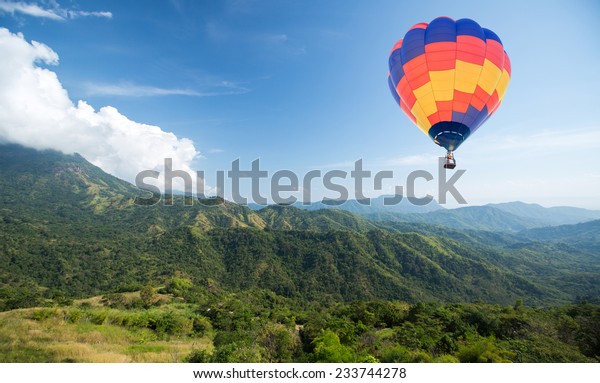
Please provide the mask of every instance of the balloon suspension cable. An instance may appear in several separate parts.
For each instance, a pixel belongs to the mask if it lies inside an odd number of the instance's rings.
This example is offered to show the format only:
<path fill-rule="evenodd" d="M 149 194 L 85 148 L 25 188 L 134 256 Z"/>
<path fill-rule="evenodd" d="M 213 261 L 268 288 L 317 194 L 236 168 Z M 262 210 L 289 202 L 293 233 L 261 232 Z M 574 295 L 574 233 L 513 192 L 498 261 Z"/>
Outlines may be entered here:
<path fill-rule="evenodd" d="M 455 160 L 453 152 L 450 150 L 448 150 L 447 153 L 444 165 L 443 167 L 446 169 L 454 169 L 456 166 L 456 160 Z"/>

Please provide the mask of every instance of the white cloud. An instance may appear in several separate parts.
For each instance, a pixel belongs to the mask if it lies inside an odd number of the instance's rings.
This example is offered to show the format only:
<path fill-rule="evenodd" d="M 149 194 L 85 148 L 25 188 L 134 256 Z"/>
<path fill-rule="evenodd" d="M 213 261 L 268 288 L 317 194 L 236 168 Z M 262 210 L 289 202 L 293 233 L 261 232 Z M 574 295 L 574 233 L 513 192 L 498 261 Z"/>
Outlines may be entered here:
<path fill-rule="evenodd" d="M 12 14 L 21 13 L 29 16 L 52 19 L 55 20 L 63 20 L 64 18 L 56 13 L 54 10 L 44 9 L 39 6 L 35 4 L 28 4 L 21 2 L 14 2 L 0 1 L 0 11 Z"/>
<path fill-rule="evenodd" d="M 8 13 L 12 15 L 21 14 L 29 16 L 49 19 L 54 20 L 60 20 L 73 19 L 81 17 L 95 17 L 112 18 L 112 13 L 105 11 L 86 11 L 65 9 L 55 2 L 50 2 L 49 6 L 44 6 L 33 3 L 17 2 L 0 0 L 0 12 Z"/>
<path fill-rule="evenodd" d="M 0 80 L 0 140 L 17 143 L 38 149 L 54 149 L 66 153 L 78 153 L 107 172 L 129 181 L 133 180 L 139 171 L 147 169 L 163 171 L 164 158 L 173 158 L 174 169 L 183 170 L 193 175 L 190 164 L 199 155 L 191 140 L 164 131 L 159 127 L 132 121 L 111 106 L 106 106 L 97 111 L 84 101 L 80 101 L 75 105 L 53 71 L 40 67 L 37 63 L 58 64 L 58 56 L 52 49 L 41 43 L 27 42 L 22 34 L 14 34 L 4 28 L 0 28 Z"/>
<path fill-rule="evenodd" d="M 177 95 L 202 97 L 241 94 L 248 93 L 249 89 L 231 82 L 224 81 L 211 87 L 208 90 L 202 91 L 192 89 L 166 88 L 128 83 L 110 84 L 87 83 L 84 86 L 86 94 L 100 96 L 140 97 Z"/>
<path fill-rule="evenodd" d="M 70 10 L 66 12 L 68 14 L 70 18 L 87 17 L 97 17 L 112 18 L 112 13 L 107 11 L 78 11 Z"/>
<path fill-rule="evenodd" d="M 202 95 L 198 92 L 190 89 L 164 88 L 150 86 L 138 85 L 129 83 L 113 84 L 103 84 L 89 83 L 85 85 L 86 94 L 90 95 L 113 96 L 140 97 L 151 96 L 181 95 L 194 96 Z"/>

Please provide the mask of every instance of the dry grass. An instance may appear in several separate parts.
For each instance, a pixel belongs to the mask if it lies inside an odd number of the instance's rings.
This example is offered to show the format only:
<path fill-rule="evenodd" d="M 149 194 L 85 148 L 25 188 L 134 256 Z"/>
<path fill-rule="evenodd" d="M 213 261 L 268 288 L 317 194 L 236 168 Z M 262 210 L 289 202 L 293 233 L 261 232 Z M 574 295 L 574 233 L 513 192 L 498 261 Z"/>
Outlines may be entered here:
<path fill-rule="evenodd" d="M 33 312 L 40 309 L 23 309 L 0 313 L 0 362 L 83 362 L 94 363 L 117 362 L 181 362 L 194 349 L 212 349 L 212 342 L 210 338 L 171 337 L 167 340 L 153 340 L 152 331 L 147 329 L 133 329 L 107 324 L 98 325 L 83 321 L 72 323 L 65 321 L 59 309 L 55 315 L 39 320 L 32 319 Z"/>
<path fill-rule="evenodd" d="M 83 304 L 88 304 L 92 307 L 103 307 L 102 300 L 102 296 L 95 296 L 89 298 L 74 300 L 73 303 L 75 306 L 79 306 Z M 135 292 L 126 292 L 121 294 L 124 298 L 124 303 L 129 304 L 136 300 L 140 300 L 140 295 L 139 290 Z M 157 293 L 155 297 L 155 302 L 158 304 L 166 304 L 172 301 L 172 296 L 165 294 Z M 162 286 L 155 289 L 159 290 Z"/>

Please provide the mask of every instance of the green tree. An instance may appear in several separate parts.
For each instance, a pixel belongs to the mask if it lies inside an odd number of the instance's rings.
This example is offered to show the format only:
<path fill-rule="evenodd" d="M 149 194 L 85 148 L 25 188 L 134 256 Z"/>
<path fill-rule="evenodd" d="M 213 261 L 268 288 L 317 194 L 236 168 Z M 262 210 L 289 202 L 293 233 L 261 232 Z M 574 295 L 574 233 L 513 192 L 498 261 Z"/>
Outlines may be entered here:
<path fill-rule="evenodd" d="M 325 329 L 320 336 L 314 339 L 314 346 L 315 344 L 313 355 L 315 362 L 327 362 L 331 363 L 348 362 L 353 362 L 355 359 L 352 350 L 341 344 L 338 336 L 332 331 L 328 329 Z"/>
<path fill-rule="evenodd" d="M 385 363 L 394 363 L 409 362 L 411 358 L 410 359 L 410 354 L 408 350 L 404 347 L 400 345 L 394 345 L 393 347 L 389 347 L 385 348 L 381 351 L 381 355 L 380 360 Z"/>
<path fill-rule="evenodd" d="M 294 332 L 283 325 L 278 323 L 270 323 L 264 327 L 259 336 L 259 340 L 266 353 L 266 357 L 269 362 L 291 362 L 294 355 L 299 349 L 300 343 L 299 337 Z"/>
<path fill-rule="evenodd" d="M 145 285 L 140 291 L 140 299 L 142 304 L 144 308 L 148 308 L 154 304 L 155 303 L 156 295 L 155 291 L 153 287 L 149 285 Z"/>
<path fill-rule="evenodd" d="M 191 290 L 194 286 L 193 282 L 189 278 L 176 277 L 172 277 L 167 283 L 165 290 L 166 292 L 171 294 L 176 297 L 184 297 L 189 290 Z"/>
<path fill-rule="evenodd" d="M 261 355 L 261 348 L 257 346 L 238 344 L 234 342 L 234 343 L 225 344 L 217 347 L 212 355 L 211 362 L 222 363 L 255 363 L 264 362 Z"/>
<path fill-rule="evenodd" d="M 515 357 L 514 353 L 498 348 L 493 337 L 489 337 L 467 345 L 460 348 L 457 356 L 461 363 L 471 363 L 510 362 L 510 357 Z"/>

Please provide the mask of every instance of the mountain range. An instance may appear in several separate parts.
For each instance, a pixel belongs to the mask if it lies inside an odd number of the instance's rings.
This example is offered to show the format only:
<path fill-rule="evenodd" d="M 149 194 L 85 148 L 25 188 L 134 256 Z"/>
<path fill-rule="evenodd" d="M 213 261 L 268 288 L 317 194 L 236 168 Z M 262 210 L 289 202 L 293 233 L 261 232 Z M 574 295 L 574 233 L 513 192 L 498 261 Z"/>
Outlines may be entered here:
<path fill-rule="evenodd" d="M 385 195 L 367 200 L 349 200 L 339 204 L 324 203 L 320 201 L 307 204 L 297 202 L 291 206 L 302 210 L 315 211 L 326 209 L 330 210 L 347 211 L 373 221 L 393 221 L 438 224 L 463 229 L 515 232 L 527 229 L 580 223 L 600 219 L 600 211 L 564 206 L 547 208 L 537 204 L 531 204 L 518 201 L 480 206 L 470 206 L 452 209 L 446 209 L 435 201 L 423 206 L 413 205 L 406 199 L 402 199 L 400 203 L 393 205 L 386 205 L 383 199 L 393 197 Z M 249 204 L 249 208 L 255 211 L 263 209 L 265 205 Z"/>
<path fill-rule="evenodd" d="M 306 210 L 334 209 L 348 211 L 374 221 L 392 221 L 417 222 L 444 225 L 456 228 L 497 231 L 517 232 L 525 229 L 552 226 L 580 223 L 600 219 L 600 211 L 565 206 L 545 208 L 537 204 L 530 204 L 519 201 L 481 206 L 470 206 L 452 209 L 445 209 L 435 201 L 423 206 L 412 205 L 407 199 L 403 199 L 399 204 L 388 206 L 384 205 L 384 199 L 392 196 L 381 196 L 362 203 L 355 200 L 350 200 L 340 205 L 334 205 L 318 202 L 306 205 L 299 203 L 294 204 L 295 207 Z M 258 205 L 254 205 L 250 208 L 258 211 Z"/>
<path fill-rule="evenodd" d="M 176 197 L 173 205 L 137 206 L 132 201 L 139 192 L 135 187 L 104 172 L 78 155 L 66 155 L 52 151 L 37 151 L 15 145 L 0 145 L 0 309 L 20 307 L 19 294 L 28 294 L 28 302 L 61 293 L 74 298 L 126 290 L 145 284 L 159 285 L 173 276 L 183 275 L 198 283 L 229 291 L 240 291 L 256 288 L 270 290 L 285 297 L 320 302 L 351 301 L 359 299 L 398 299 L 410 302 L 425 301 L 451 302 L 481 300 L 492 303 L 510 303 L 520 298 L 531 304 L 569 302 L 582 297 L 596 301 L 600 294 L 600 221 L 588 221 L 598 217 L 598 212 L 573 208 L 552 208 L 516 203 L 448 209 L 433 207 L 423 213 L 387 211 L 375 203 L 376 213 L 365 209 L 360 215 L 345 209 L 299 209 L 293 206 L 270 206 L 257 210 L 227 202 L 213 206 L 183 206 L 182 197 Z"/>

